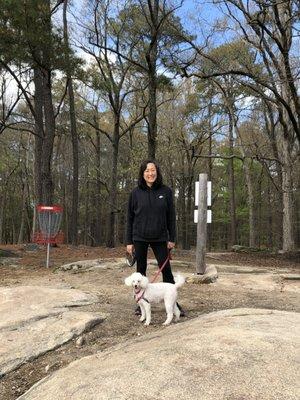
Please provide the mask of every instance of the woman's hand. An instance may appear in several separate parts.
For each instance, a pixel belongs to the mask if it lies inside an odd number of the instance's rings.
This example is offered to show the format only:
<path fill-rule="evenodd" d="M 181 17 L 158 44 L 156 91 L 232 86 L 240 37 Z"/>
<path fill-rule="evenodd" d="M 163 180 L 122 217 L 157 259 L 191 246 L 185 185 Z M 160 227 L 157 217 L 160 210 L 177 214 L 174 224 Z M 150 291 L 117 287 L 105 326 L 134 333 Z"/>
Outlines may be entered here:
<path fill-rule="evenodd" d="M 127 254 L 128 252 L 130 255 L 134 255 L 133 254 L 134 245 L 132 244 L 128 245 L 126 247 Z"/>
<path fill-rule="evenodd" d="M 168 242 L 167 245 L 168 249 L 170 249 L 170 250 L 174 248 L 175 247 L 175 243 L 173 242 Z"/>

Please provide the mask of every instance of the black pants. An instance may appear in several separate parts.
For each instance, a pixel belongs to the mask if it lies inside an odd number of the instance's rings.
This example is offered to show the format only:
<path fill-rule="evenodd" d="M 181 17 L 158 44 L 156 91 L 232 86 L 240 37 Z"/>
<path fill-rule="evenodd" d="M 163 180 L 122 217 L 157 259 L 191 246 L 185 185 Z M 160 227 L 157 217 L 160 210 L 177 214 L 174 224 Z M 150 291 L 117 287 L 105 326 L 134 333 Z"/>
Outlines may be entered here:
<path fill-rule="evenodd" d="M 149 244 L 152 249 L 156 259 L 158 263 L 159 268 L 161 267 L 167 258 L 169 253 L 167 246 L 167 242 L 154 242 L 134 241 L 134 245 L 136 258 L 137 262 L 137 272 L 139 272 L 143 275 L 146 275 L 147 263 L 147 255 Z M 168 261 L 162 271 L 163 278 L 163 282 L 175 283 L 173 275 L 171 269 L 170 262 Z"/>

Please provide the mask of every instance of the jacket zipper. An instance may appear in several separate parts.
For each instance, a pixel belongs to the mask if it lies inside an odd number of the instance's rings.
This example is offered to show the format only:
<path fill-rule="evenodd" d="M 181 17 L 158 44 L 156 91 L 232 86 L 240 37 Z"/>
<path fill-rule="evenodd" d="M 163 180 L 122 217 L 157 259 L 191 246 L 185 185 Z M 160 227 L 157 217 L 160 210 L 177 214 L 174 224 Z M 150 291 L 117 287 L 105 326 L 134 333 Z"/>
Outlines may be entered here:
<path fill-rule="evenodd" d="M 149 202 L 149 206 L 150 208 L 152 204 L 151 199 L 151 189 L 152 188 L 148 189 L 148 196 Z"/>

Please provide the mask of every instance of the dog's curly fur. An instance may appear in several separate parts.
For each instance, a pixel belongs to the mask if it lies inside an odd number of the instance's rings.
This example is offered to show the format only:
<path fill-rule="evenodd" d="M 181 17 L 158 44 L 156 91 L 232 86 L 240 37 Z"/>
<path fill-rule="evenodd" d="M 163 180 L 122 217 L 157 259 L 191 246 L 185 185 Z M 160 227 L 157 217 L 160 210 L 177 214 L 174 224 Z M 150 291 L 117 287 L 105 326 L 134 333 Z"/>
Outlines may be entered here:
<path fill-rule="evenodd" d="M 171 323 L 174 313 L 177 322 L 181 314 L 176 302 L 177 298 L 177 288 L 181 287 L 184 284 L 185 280 L 180 274 L 175 277 L 175 284 L 162 282 L 156 283 L 149 283 L 148 278 L 137 272 L 136 272 L 125 279 L 125 285 L 133 287 L 136 299 L 141 309 L 141 314 L 140 321 L 145 321 L 146 326 L 150 324 L 151 320 L 151 303 L 157 303 L 164 300 L 167 318 L 163 325 L 167 325 Z"/>

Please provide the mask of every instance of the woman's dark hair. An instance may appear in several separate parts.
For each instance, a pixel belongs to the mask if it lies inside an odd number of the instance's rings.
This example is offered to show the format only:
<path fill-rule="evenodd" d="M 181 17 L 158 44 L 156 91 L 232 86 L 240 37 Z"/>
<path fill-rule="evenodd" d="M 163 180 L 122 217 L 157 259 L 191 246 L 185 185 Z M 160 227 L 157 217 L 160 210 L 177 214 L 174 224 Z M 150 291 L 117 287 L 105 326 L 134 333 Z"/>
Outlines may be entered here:
<path fill-rule="evenodd" d="M 157 188 L 162 186 L 163 182 L 162 176 L 159 165 L 156 160 L 151 159 L 147 159 L 142 162 L 139 170 L 138 181 L 138 186 L 143 189 L 146 189 L 147 187 L 146 181 L 145 180 L 143 176 L 144 172 L 147 168 L 147 164 L 151 163 L 155 165 L 157 174 L 157 177 L 153 184 L 153 188 Z"/>

